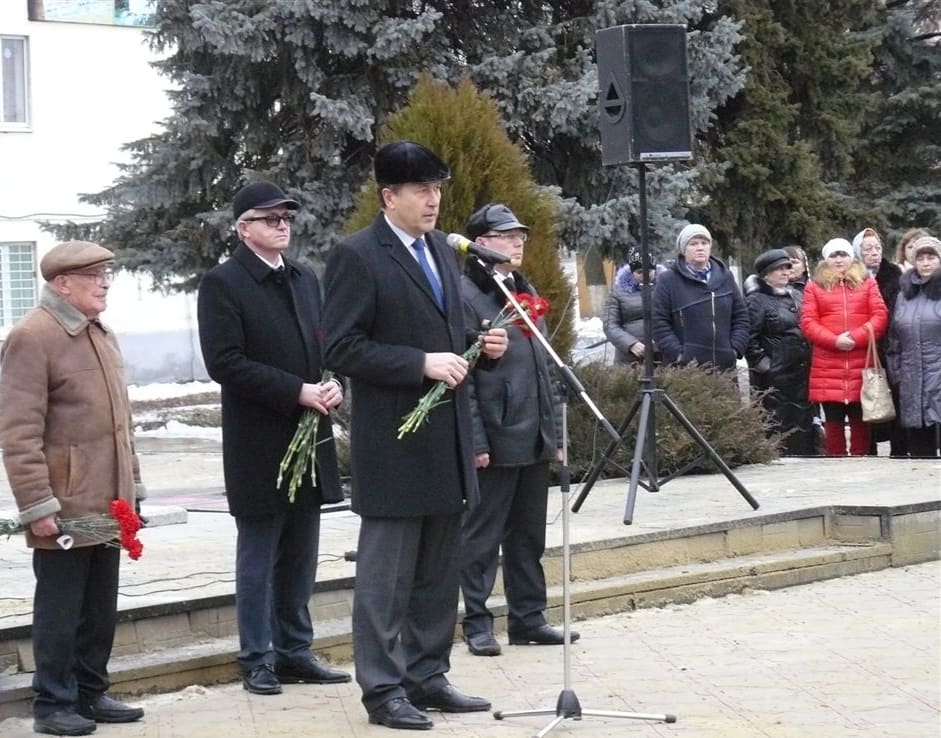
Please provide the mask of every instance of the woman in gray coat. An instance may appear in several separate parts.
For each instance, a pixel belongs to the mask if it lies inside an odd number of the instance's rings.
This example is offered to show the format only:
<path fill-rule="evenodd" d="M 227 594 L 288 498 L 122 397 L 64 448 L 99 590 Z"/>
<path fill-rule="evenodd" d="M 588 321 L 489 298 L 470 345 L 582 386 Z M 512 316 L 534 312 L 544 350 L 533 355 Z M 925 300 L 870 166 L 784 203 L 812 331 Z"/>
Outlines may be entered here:
<path fill-rule="evenodd" d="M 891 377 L 899 388 L 900 425 L 908 431 L 908 454 L 914 457 L 936 457 L 939 453 L 939 430 L 941 426 L 941 241 L 929 236 L 918 239 L 914 246 L 914 269 L 903 274 L 900 281 L 901 290 L 891 320 L 887 357 Z"/>
<path fill-rule="evenodd" d="M 636 259 L 621 267 L 616 274 L 613 287 L 605 301 L 603 328 L 606 337 L 616 349 L 615 364 L 631 364 L 642 363 L 645 351 L 644 336 L 643 301 L 643 269 L 641 259 Z M 651 270 L 651 285 L 655 277 L 655 271 Z"/>

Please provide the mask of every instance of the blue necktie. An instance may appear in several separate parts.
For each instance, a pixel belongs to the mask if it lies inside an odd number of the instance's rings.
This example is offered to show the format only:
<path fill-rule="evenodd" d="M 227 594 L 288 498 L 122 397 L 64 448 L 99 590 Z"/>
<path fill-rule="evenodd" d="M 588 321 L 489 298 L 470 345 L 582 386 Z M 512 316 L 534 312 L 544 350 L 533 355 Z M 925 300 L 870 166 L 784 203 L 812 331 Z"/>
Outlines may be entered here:
<path fill-rule="evenodd" d="M 443 311 L 444 308 L 444 297 L 441 284 L 430 265 L 426 252 L 426 243 L 420 238 L 413 243 L 414 249 L 419 263 L 430 285 L 439 306 Z"/>

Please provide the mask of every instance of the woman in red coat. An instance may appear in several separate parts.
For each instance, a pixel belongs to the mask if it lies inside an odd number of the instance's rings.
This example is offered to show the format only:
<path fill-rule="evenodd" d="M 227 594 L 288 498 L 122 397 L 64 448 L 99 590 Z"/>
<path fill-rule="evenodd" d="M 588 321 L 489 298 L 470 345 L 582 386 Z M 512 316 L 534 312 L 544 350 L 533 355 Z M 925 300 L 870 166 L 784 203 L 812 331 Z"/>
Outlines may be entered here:
<path fill-rule="evenodd" d="M 870 439 L 869 425 L 863 422 L 860 401 L 863 369 L 865 365 L 870 325 L 877 340 L 886 332 L 888 313 L 875 280 L 870 277 L 864 265 L 855 259 L 852 245 L 844 239 L 831 239 L 823 248 L 823 260 L 805 290 L 801 327 L 812 347 L 809 400 L 821 403 L 824 412 L 825 446 L 828 456 L 845 456 L 847 452 L 844 421 L 848 417 L 850 428 L 850 455 L 867 455 Z"/>

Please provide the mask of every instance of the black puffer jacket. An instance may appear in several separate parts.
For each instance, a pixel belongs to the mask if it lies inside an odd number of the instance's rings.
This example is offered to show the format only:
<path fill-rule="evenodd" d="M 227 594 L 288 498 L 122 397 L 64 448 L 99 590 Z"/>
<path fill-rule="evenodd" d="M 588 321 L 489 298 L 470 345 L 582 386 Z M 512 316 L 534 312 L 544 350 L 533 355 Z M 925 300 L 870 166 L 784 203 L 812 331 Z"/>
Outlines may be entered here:
<path fill-rule="evenodd" d="M 941 424 L 941 271 L 937 271 L 925 281 L 914 271 L 908 271 L 900 279 L 901 290 L 890 325 L 887 353 L 887 364 L 891 379 L 898 385 L 899 403 L 899 419 L 902 426 L 908 428 L 920 428 L 934 424 Z"/>
<path fill-rule="evenodd" d="M 807 400 L 811 349 L 800 328 L 800 314 L 803 298 L 801 292 L 791 286 L 777 292 L 762 279 L 746 280 L 746 299 L 750 320 L 750 337 L 746 356 L 750 369 L 751 387 L 767 392 L 763 397 L 763 405 L 771 414 L 779 431 L 792 431 L 785 441 L 784 453 L 789 454 L 814 454 L 814 446 L 812 405 Z"/>
<path fill-rule="evenodd" d="M 653 337 L 665 362 L 709 364 L 720 369 L 734 368 L 737 357 L 744 356 L 749 337 L 749 316 L 744 300 L 731 272 L 721 260 L 711 257 L 711 270 L 708 283 L 698 280 L 685 267 L 685 260 L 680 256 L 671 268 L 659 275 L 653 292 Z"/>
<path fill-rule="evenodd" d="M 806 400 L 810 354 L 810 346 L 800 330 L 800 314 L 803 298 L 798 290 L 790 287 L 781 292 L 776 292 L 761 279 L 755 281 L 755 290 L 746 295 L 750 321 L 750 331 L 748 348 L 746 354 L 750 370 L 752 385 L 760 389 L 774 387 L 785 389 L 796 397 Z"/>
<path fill-rule="evenodd" d="M 508 349 L 499 361 L 479 364 L 468 379 L 475 454 L 490 453 L 490 466 L 523 466 L 542 461 L 554 461 L 561 444 L 561 408 L 545 351 L 536 338 L 527 336 L 515 325 L 507 329 L 509 341 Z M 461 283 L 466 325 L 479 327 L 483 321 L 495 318 L 506 302 L 504 295 L 474 260 L 468 260 Z M 513 292 L 537 294 L 519 272 L 512 272 Z M 539 326 L 545 336 L 545 322 L 541 319 Z"/>

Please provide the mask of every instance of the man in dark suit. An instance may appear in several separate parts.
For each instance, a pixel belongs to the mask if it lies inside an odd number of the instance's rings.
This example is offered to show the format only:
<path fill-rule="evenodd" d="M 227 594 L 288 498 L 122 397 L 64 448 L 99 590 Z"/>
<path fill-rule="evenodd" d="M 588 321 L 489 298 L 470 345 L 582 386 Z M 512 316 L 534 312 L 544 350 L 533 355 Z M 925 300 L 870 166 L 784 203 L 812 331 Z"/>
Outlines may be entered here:
<path fill-rule="evenodd" d="M 326 366 L 350 378 L 352 397 L 351 444 L 353 492 L 352 507 L 361 517 L 353 614 L 353 633 L 356 674 L 370 722 L 393 728 L 428 729 L 433 723 L 422 710 L 466 712 L 490 709 L 489 701 L 461 694 L 446 679 L 456 620 L 459 587 L 461 514 L 477 497 L 469 407 L 464 381 L 469 365 L 461 355 L 477 337 L 479 326 L 464 326 L 456 258 L 440 231 L 435 230 L 443 184 L 451 175 L 446 165 L 430 150 L 414 142 L 400 141 L 381 148 L 373 163 L 382 211 L 371 224 L 337 245 L 330 254 L 325 277 L 324 345 Z M 432 409 L 425 424 L 398 440 L 397 429 L 425 392 L 439 379 L 451 389 L 444 403 Z M 500 328 L 483 334 L 484 354 L 492 360 L 506 350 L 506 332 Z"/>
<path fill-rule="evenodd" d="M 201 347 L 209 376 L 221 385 L 224 473 L 229 509 L 237 525 L 236 604 L 244 688 L 255 694 L 280 694 L 282 683 L 348 683 L 351 675 L 325 667 L 310 654 L 313 632 L 308 606 L 315 580 L 321 504 L 342 501 L 329 412 L 343 400 L 342 386 L 338 380 L 321 381 L 323 370 L 318 340 L 321 308 L 319 284 L 311 269 L 283 256 L 290 241 L 293 212 L 299 206 L 274 184 L 262 181 L 242 187 L 233 200 L 234 225 L 242 242 L 228 260 L 207 272 L 198 289 L 198 317 Z M 291 503 L 286 482 L 277 488 L 278 467 L 306 407 L 321 413 L 316 450 L 316 486 L 307 472 Z"/>

